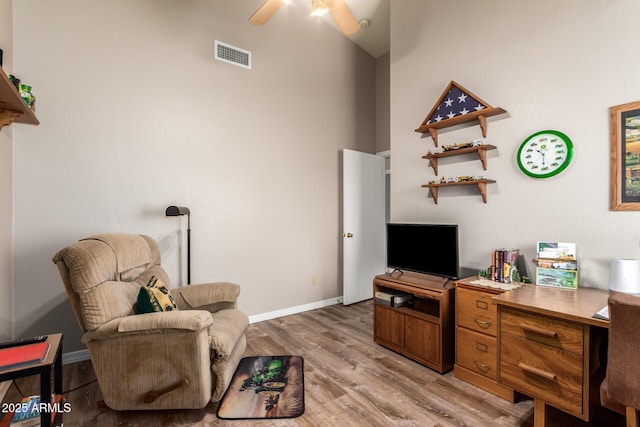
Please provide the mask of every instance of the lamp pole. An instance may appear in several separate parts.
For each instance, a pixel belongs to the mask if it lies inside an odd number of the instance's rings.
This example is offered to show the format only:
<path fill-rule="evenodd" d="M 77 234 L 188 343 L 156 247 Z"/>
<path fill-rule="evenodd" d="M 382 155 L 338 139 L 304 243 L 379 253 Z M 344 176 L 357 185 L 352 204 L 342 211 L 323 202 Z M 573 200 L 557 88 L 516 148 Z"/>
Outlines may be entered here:
<path fill-rule="evenodd" d="M 191 244 L 191 237 L 190 216 L 190 212 L 189 208 L 181 206 L 168 206 L 165 212 L 166 216 L 181 216 L 186 215 L 188 223 L 187 228 L 187 286 L 191 283 L 190 273 L 191 259 L 191 252 L 190 248 Z"/>
<path fill-rule="evenodd" d="M 188 286 L 191 282 L 191 275 L 190 277 L 191 269 L 191 235 L 190 218 L 190 214 L 191 213 L 187 214 L 187 223 L 188 221 L 187 230 L 187 284 Z"/>

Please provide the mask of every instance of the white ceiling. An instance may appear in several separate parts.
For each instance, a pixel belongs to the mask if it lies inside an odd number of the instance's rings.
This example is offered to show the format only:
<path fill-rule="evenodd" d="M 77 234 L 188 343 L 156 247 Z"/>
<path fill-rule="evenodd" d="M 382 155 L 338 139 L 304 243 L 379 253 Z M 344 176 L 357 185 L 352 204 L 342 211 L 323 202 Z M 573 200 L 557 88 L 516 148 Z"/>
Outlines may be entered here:
<path fill-rule="evenodd" d="M 376 58 L 388 52 L 390 48 L 390 0 L 345 0 L 357 20 L 366 19 L 370 22 L 367 29 L 362 29 L 349 38 L 363 49 Z M 311 0 L 294 0 L 298 3 L 310 10 L 311 4 Z M 329 13 L 321 18 L 338 30 Z"/>

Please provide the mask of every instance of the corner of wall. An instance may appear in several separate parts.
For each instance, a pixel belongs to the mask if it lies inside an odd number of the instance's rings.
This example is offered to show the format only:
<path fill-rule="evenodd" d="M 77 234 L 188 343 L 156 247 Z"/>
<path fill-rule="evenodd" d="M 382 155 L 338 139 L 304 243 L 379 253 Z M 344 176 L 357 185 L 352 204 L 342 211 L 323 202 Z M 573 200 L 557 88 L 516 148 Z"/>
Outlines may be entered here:
<path fill-rule="evenodd" d="M 0 312 L 0 341 L 11 339 L 14 333 L 13 302 L 13 193 L 13 169 L 12 130 L 10 125 L 0 129 L 0 300 L 11 302 L 5 305 L 5 309 Z M 0 0 L 0 46 L 3 50 L 3 69 L 12 69 L 12 0 Z"/>

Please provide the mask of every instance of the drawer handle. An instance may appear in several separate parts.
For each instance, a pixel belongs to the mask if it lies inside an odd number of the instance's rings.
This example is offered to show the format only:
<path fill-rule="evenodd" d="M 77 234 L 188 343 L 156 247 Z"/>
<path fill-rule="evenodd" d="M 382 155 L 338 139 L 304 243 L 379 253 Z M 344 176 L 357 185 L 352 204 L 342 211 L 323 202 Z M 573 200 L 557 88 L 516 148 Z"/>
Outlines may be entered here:
<path fill-rule="evenodd" d="M 491 370 L 491 365 L 489 364 L 485 364 L 481 363 L 474 358 L 473 361 L 473 362 L 478 368 L 487 372 Z"/>
<path fill-rule="evenodd" d="M 482 309 L 484 310 L 488 310 L 488 304 L 486 301 L 482 301 L 476 300 L 476 308 Z"/>
<path fill-rule="evenodd" d="M 520 324 L 519 326 L 523 331 L 530 332 L 541 335 L 553 338 L 556 338 L 558 335 L 558 333 L 554 331 L 529 325 L 525 324 Z"/>
<path fill-rule="evenodd" d="M 490 328 L 493 324 L 493 322 L 489 321 L 484 321 L 480 320 L 475 317 L 474 316 L 473 320 L 478 326 L 484 329 L 486 329 Z"/>
<path fill-rule="evenodd" d="M 524 371 L 544 378 L 552 381 L 556 380 L 556 375 L 552 373 L 523 363 L 518 363 L 518 367 Z"/>

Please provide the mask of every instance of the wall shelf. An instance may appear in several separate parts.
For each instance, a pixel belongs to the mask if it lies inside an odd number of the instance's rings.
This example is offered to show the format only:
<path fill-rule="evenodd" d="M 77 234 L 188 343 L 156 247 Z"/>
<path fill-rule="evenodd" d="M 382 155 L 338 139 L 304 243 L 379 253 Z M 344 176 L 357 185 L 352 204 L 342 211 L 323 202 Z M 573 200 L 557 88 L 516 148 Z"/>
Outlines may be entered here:
<path fill-rule="evenodd" d="M 38 125 L 39 122 L 34 113 L 25 103 L 12 83 L 2 68 L 0 68 L 0 128 L 8 125 L 14 122 L 27 124 Z"/>
<path fill-rule="evenodd" d="M 434 142 L 435 146 L 438 146 L 438 130 L 477 120 L 481 128 L 483 137 L 486 137 L 487 131 L 487 117 L 498 115 L 506 113 L 506 111 L 500 107 L 493 107 L 470 92 L 454 81 L 451 81 L 431 110 L 427 115 L 421 124 L 415 131 L 424 134 L 429 132 Z"/>
<path fill-rule="evenodd" d="M 460 116 L 434 123 L 428 124 L 423 124 L 414 131 L 421 133 L 429 133 L 433 140 L 436 146 L 438 146 L 438 130 L 441 129 L 454 126 L 472 121 L 477 120 L 479 125 L 480 125 L 483 137 L 486 137 L 487 133 L 487 127 L 486 118 L 489 117 L 505 113 L 507 111 L 499 107 L 493 107 L 477 112 L 468 114 L 464 116 Z"/>
<path fill-rule="evenodd" d="M 487 170 L 486 161 L 486 151 L 496 149 L 497 147 L 493 145 L 487 144 L 482 144 L 476 146 L 452 150 L 432 154 L 428 154 L 421 157 L 430 161 L 430 165 L 433 169 L 435 174 L 438 175 L 438 159 L 440 158 L 459 155 L 477 152 L 483 168 L 485 170 Z"/>
<path fill-rule="evenodd" d="M 449 187 L 461 185 L 476 185 L 482 197 L 484 203 L 487 203 L 486 190 L 486 185 L 489 183 L 494 183 L 497 181 L 488 179 L 481 180 L 465 181 L 446 183 L 425 184 L 421 186 L 425 188 L 429 188 L 430 193 L 434 199 L 434 203 L 437 204 L 438 202 L 438 192 L 440 188 L 445 187 Z"/>

